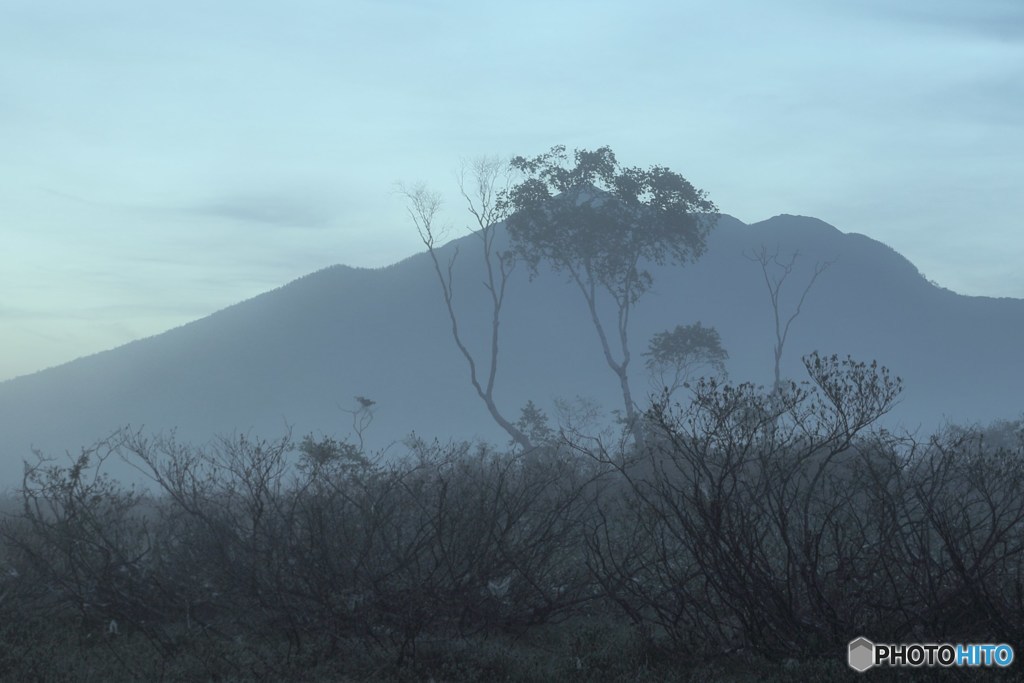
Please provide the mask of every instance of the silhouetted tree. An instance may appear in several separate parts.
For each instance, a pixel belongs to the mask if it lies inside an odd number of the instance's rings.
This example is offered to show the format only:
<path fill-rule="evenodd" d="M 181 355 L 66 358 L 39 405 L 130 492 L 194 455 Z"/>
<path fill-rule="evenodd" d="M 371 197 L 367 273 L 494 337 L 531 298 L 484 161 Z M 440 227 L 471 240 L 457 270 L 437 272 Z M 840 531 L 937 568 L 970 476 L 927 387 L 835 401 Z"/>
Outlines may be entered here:
<path fill-rule="evenodd" d="M 355 409 L 350 410 L 338 407 L 345 413 L 352 417 L 352 428 L 356 435 L 358 440 L 358 447 L 360 452 L 364 452 L 364 433 L 372 423 L 375 416 L 373 408 L 377 402 L 371 399 L 361 395 L 354 396 L 357 405 Z"/>
<path fill-rule="evenodd" d="M 514 253 L 526 261 L 535 276 L 542 261 L 577 285 L 585 300 L 607 363 L 618 378 L 622 392 L 627 425 L 638 445 L 642 443 L 642 434 L 628 376 L 630 359 L 629 324 L 632 308 L 652 284 L 649 264 L 684 263 L 702 255 L 707 235 L 717 220 L 716 206 L 682 176 L 661 165 L 648 168 L 621 167 L 611 149 L 605 146 L 593 151 L 578 149 L 570 162 L 564 146 L 555 146 L 547 153 L 531 158 L 516 156 L 510 164 L 526 178 L 511 188 L 501 203 L 508 214 L 507 223 Z M 599 290 L 610 296 L 617 310 L 613 333 L 618 343 L 612 342 L 598 311 Z"/>
<path fill-rule="evenodd" d="M 793 271 L 799 252 L 795 250 L 788 261 L 780 260 L 778 248 L 774 253 L 769 253 L 763 245 L 759 251 L 746 256 L 750 260 L 760 264 L 769 295 L 773 313 L 776 342 L 773 349 L 774 359 L 774 387 L 777 391 L 782 385 L 780 367 L 783 350 L 791 325 L 800 313 L 807 295 L 820 275 L 833 264 L 835 260 L 816 263 L 812 276 L 803 290 L 792 314 L 783 323 L 783 315 L 780 311 L 780 294 L 783 284 Z M 772 266 L 777 269 L 779 274 L 775 276 L 770 275 L 769 271 Z"/>
<path fill-rule="evenodd" d="M 536 406 L 530 399 L 521 410 L 521 415 L 515 426 L 528 435 L 531 442 L 538 445 L 549 441 L 554 438 L 555 432 L 550 428 L 547 414 Z"/>
<path fill-rule="evenodd" d="M 502 191 L 501 184 L 507 179 L 506 165 L 496 158 L 480 158 L 470 164 L 468 175 L 465 165 L 459 177 L 460 190 L 477 225 L 469 231 L 481 240 L 483 262 L 486 270 L 484 285 L 491 302 L 490 346 L 485 378 L 481 377 L 476 358 L 463 339 L 454 305 L 454 266 L 459 253 L 457 246 L 447 264 L 442 265 L 437 253 L 437 239 L 444 234 L 435 224 L 441 204 L 440 196 L 421 185 L 410 188 L 399 185 L 399 190 L 408 200 L 408 212 L 432 260 L 449 316 L 454 341 L 469 366 L 471 383 L 496 423 L 519 445 L 525 449 L 533 448 L 526 434 L 502 414 L 493 398 L 498 367 L 500 317 L 509 277 L 514 267 L 514 259 L 511 253 L 500 251 L 495 247 L 495 225 L 505 217 L 506 205 L 500 198 Z"/>
<path fill-rule="evenodd" d="M 643 354 L 647 357 L 645 364 L 649 371 L 656 376 L 667 396 L 686 383 L 694 370 L 703 365 L 722 375 L 726 374 L 725 362 L 728 358 L 728 353 L 722 346 L 720 337 L 715 327 L 703 327 L 699 321 L 693 325 L 677 326 L 672 330 L 656 333 L 649 343 L 648 351 Z"/>

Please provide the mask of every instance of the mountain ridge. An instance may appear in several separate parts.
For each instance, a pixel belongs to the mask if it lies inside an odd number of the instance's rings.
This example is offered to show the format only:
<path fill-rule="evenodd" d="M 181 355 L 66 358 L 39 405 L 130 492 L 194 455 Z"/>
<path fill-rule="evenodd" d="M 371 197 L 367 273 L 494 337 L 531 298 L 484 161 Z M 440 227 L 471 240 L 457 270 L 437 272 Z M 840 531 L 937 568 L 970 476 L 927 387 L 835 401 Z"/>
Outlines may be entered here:
<path fill-rule="evenodd" d="M 508 439 L 494 424 L 469 384 L 465 362 L 452 343 L 450 325 L 429 255 L 422 252 L 380 269 L 332 265 L 173 329 L 41 371 L 0 382 L 0 486 L 19 472 L 32 444 L 50 453 L 73 451 L 127 423 L 160 432 L 176 428 L 181 439 L 202 443 L 219 434 L 245 430 L 272 437 L 290 425 L 297 436 L 312 432 L 343 436 L 352 429 L 344 412 L 357 394 L 377 400 L 375 421 L 368 433 L 372 447 L 381 448 L 413 432 L 428 438 L 483 438 L 502 444 Z M 744 256 L 763 246 L 785 258 L 795 250 L 801 253 L 783 291 L 783 307 L 794 303 L 815 264 L 839 258 L 815 283 L 785 345 L 784 374 L 801 380 L 800 356 L 813 350 L 878 361 L 904 377 L 907 388 L 895 418 L 909 428 L 940 423 L 943 416 L 963 421 L 1016 416 L 1024 406 L 1024 396 L 1010 378 L 1024 376 L 1024 365 L 1015 349 L 1024 348 L 1024 300 L 966 297 L 933 285 L 907 259 L 888 246 L 858 233 L 845 233 L 817 218 L 783 215 L 748 225 L 725 215 L 710 236 L 705 256 L 681 268 L 654 268 L 655 284 L 634 310 L 631 376 L 638 403 L 654 390 L 642 372 L 641 353 L 652 333 L 699 320 L 718 329 L 729 355 L 731 380 L 769 384 L 773 335 L 770 306 L 760 266 Z M 596 401 L 606 415 L 622 402 L 578 292 L 560 276 L 544 269 L 532 282 L 520 266 L 513 273 L 502 321 L 502 350 L 495 397 L 505 416 L 514 420 L 527 399 L 553 414 L 553 400 L 581 396 Z M 479 354 L 487 349 L 489 307 L 479 277 L 479 239 L 466 234 L 439 248 L 439 258 L 448 259 L 457 247 L 455 303 L 466 343 Z"/>

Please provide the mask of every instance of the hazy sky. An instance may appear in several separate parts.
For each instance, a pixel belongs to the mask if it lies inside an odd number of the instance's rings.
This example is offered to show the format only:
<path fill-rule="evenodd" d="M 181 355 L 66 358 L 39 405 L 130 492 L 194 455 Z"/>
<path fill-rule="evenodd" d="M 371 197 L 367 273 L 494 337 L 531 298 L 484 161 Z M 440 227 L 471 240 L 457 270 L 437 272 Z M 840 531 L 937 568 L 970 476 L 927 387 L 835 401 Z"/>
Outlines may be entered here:
<path fill-rule="evenodd" d="M 166 330 L 336 262 L 365 267 L 387 265 L 422 249 L 393 189 L 394 182 L 424 180 L 446 195 L 449 220 L 464 224 L 453 175 L 461 159 L 486 154 L 537 154 L 560 142 L 571 148 L 610 145 L 626 165 L 666 164 L 709 193 L 723 211 L 750 223 L 782 213 L 813 215 L 847 232 L 862 232 L 897 249 L 940 285 L 971 295 L 1024 297 L 1024 3 L 1019 0 L 794 0 L 481 2 L 413 0 L 255 2 L 235 0 L 173 2 L 0 0 L 0 380 Z"/>

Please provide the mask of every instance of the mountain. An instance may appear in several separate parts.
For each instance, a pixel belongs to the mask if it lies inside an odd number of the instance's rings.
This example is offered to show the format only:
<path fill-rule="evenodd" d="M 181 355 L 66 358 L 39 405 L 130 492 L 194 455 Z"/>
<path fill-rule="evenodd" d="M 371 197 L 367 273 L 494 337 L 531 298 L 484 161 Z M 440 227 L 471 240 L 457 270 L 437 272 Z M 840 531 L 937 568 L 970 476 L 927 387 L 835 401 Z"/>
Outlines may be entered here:
<path fill-rule="evenodd" d="M 291 427 L 293 434 L 349 434 L 356 394 L 375 400 L 374 421 L 366 432 L 368 446 L 381 449 L 413 432 L 425 438 L 482 438 L 504 444 L 508 438 L 497 428 L 469 384 L 466 364 L 452 342 L 449 322 L 429 255 L 422 253 L 382 269 L 328 268 L 179 328 L 41 372 L 0 383 L 0 488 L 16 486 L 32 445 L 51 455 L 73 452 L 125 424 L 159 433 L 175 429 L 179 440 L 202 444 L 215 436 L 243 432 L 275 438 Z M 967 422 L 1016 417 L 1024 410 L 1024 300 L 962 296 L 929 283 L 910 262 L 887 246 L 860 234 L 845 234 L 818 219 L 785 215 L 751 225 L 723 215 L 699 262 L 676 268 L 655 267 L 655 287 L 637 306 L 632 322 L 632 378 L 635 396 L 651 392 L 640 355 L 652 333 L 695 321 L 717 327 L 728 353 L 731 380 L 771 383 L 774 334 L 771 307 L 760 266 L 745 257 L 763 246 L 785 257 L 798 249 L 800 256 L 782 291 L 782 312 L 791 311 L 817 262 L 835 261 L 816 281 L 784 347 L 783 374 L 802 380 L 801 355 L 816 350 L 880 362 L 905 380 L 903 400 L 888 418 L 889 423 L 927 432 L 946 420 Z M 513 272 L 502 322 L 501 361 L 495 395 L 499 407 L 513 420 L 528 398 L 550 412 L 555 398 L 588 398 L 609 412 L 619 406 L 618 383 L 606 365 L 580 293 L 561 276 L 543 271 L 531 282 L 523 266 Z M 455 269 L 455 303 L 466 340 L 485 364 L 489 317 L 478 238 L 466 235 L 439 250 L 443 263 L 459 249 Z"/>

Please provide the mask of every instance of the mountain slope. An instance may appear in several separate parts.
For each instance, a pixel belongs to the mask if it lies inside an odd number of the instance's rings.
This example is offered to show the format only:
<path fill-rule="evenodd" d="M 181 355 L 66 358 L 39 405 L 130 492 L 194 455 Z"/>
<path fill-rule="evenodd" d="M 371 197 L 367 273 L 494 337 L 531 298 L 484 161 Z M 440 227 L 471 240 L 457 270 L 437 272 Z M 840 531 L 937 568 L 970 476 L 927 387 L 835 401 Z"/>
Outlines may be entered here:
<path fill-rule="evenodd" d="M 198 442 L 239 430 L 274 437 L 291 424 L 297 436 L 311 432 L 345 435 L 350 429 L 354 395 L 375 399 L 375 420 L 367 433 L 371 446 L 382 447 L 414 431 L 423 437 L 505 439 L 471 389 L 465 363 L 452 343 L 450 326 L 428 255 L 420 254 L 383 269 L 328 268 L 179 328 L 35 374 L 0 383 L 0 486 L 14 485 L 33 444 L 52 454 L 76 449 L 125 424 L 159 432 L 177 428 L 179 438 Z M 730 354 L 729 369 L 733 381 L 771 382 L 773 332 L 771 312 L 760 266 L 744 256 L 764 246 L 784 257 L 799 249 L 798 265 L 783 289 L 783 313 L 791 309 L 817 261 L 835 260 L 810 293 L 785 347 L 784 374 L 802 379 L 800 356 L 812 350 L 877 360 L 904 378 L 907 391 L 891 420 L 930 429 L 947 417 L 962 421 L 1016 416 L 1024 407 L 1024 301 L 961 296 L 929 284 L 907 260 L 889 248 L 860 234 L 845 234 L 814 218 L 780 216 L 749 226 L 723 216 L 702 259 L 683 268 L 655 268 L 655 287 L 635 309 L 632 334 L 634 395 L 643 396 L 653 388 L 643 374 L 641 353 L 652 333 L 696 320 L 717 327 Z M 580 294 L 559 276 L 543 272 L 531 283 L 523 267 L 514 272 L 502 321 L 502 352 L 496 394 L 498 405 L 512 420 L 528 398 L 550 411 L 554 398 L 590 397 L 610 411 L 621 402 L 616 379 L 606 366 Z M 485 364 L 489 313 L 476 238 L 469 235 L 443 248 L 441 258 L 447 260 L 456 250 L 456 304 L 467 341 Z"/>

